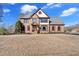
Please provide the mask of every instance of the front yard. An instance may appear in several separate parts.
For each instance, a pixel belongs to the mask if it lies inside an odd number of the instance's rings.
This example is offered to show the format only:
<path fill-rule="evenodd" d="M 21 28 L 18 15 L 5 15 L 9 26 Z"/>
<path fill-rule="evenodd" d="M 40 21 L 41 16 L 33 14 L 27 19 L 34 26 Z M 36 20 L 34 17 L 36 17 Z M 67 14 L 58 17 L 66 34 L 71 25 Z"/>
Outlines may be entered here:
<path fill-rule="evenodd" d="M 12 56 L 10 55 L 14 56 L 18 55 L 16 56 L 21 56 L 22 54 L 22 56 L 26 55 L 30 56 L 30 55 L 34 56 L 35 55 L 42 55 L 40 56 L 45 55 L 46 57 L 46 55 L 50 56 L 48 55 L 61 55 L 59 56 L 68 55 L 79 55 L 79 36 L 78 35 L 74 35 L 62 34 L 25 34 L 21 35 L 0 35 L 0 55 L 7 55 Z"/>

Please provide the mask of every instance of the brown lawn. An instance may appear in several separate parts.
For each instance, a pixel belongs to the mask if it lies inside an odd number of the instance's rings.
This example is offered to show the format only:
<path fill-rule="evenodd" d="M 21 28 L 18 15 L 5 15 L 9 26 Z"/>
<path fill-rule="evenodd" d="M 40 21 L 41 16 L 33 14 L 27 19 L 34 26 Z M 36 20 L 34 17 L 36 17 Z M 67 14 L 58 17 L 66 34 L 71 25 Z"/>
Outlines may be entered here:
<path fill-rule="evenodd" d="M 4 56 L 3 55 L 7 56 L 5 55 L 9 56 L 7 55 L 12 56 L 28 56 L 26 55 L 31 56 L 29 55 L 34 56 L 35 55 L 36 56 L 41 55 L 41 56 L 45 55 L 46 57 L 46 55 L 51 56 L 55 55 L 59 56 L 57 55 L 61 56 L 66 55 L 72 56 L 70 55 L 79 55 L 79 36 L 78 35 L 74 35 L 62 34 L 25 34 L 23 35 L 3 35 L 5 36 L 1 35 L 0 36 L 0 55 Z"/>

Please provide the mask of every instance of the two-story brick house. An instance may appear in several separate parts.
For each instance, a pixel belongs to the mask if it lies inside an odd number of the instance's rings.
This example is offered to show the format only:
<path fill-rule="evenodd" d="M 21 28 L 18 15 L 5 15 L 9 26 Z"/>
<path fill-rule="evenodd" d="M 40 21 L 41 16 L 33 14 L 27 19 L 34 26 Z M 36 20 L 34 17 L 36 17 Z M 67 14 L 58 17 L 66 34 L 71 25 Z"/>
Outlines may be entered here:
<path fill-rule="evenodd" d="M 64 24 L 59 17 L 55 17 L 51 19 L 43 10 L 40 9 L 38 10 L 33 14 L 28 16 L 26 15 L 21 16 L 20 19 L 21 23 L 24 25 L 25 33 L 43 33 L 56 32 L 64 32 Z M 51 21 L 51 22 L 50 23 L 50 21 Z"/>

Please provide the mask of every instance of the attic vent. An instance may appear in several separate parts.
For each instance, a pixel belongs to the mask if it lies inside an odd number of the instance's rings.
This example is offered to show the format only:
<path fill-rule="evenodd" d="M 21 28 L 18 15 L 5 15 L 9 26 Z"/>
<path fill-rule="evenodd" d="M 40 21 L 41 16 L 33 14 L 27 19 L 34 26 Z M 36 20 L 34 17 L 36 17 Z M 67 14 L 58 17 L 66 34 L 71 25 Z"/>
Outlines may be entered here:
<path fill-rule="evenodd" d="M 41 14 L 42 14 L 40 10 L 38 13 Z"/>

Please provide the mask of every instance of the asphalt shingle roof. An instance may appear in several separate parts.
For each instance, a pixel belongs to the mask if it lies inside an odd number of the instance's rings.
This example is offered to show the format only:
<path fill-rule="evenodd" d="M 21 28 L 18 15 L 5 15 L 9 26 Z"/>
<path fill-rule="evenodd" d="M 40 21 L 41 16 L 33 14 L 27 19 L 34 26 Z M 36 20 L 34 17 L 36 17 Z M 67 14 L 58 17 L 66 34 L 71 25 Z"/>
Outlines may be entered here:
<path fill-rule="evenodd" d="M 21 13 L 20 18 L 30 18 L 30 16 L 34 13 L 30 13 L 28 14 L 22 14 Z"/>
<path fill-rule="evenodd" d="M 51 22 L 50 24 L 64 24 L 60 17 L 52 17 L 54 18 L 50 18 Z"/>

